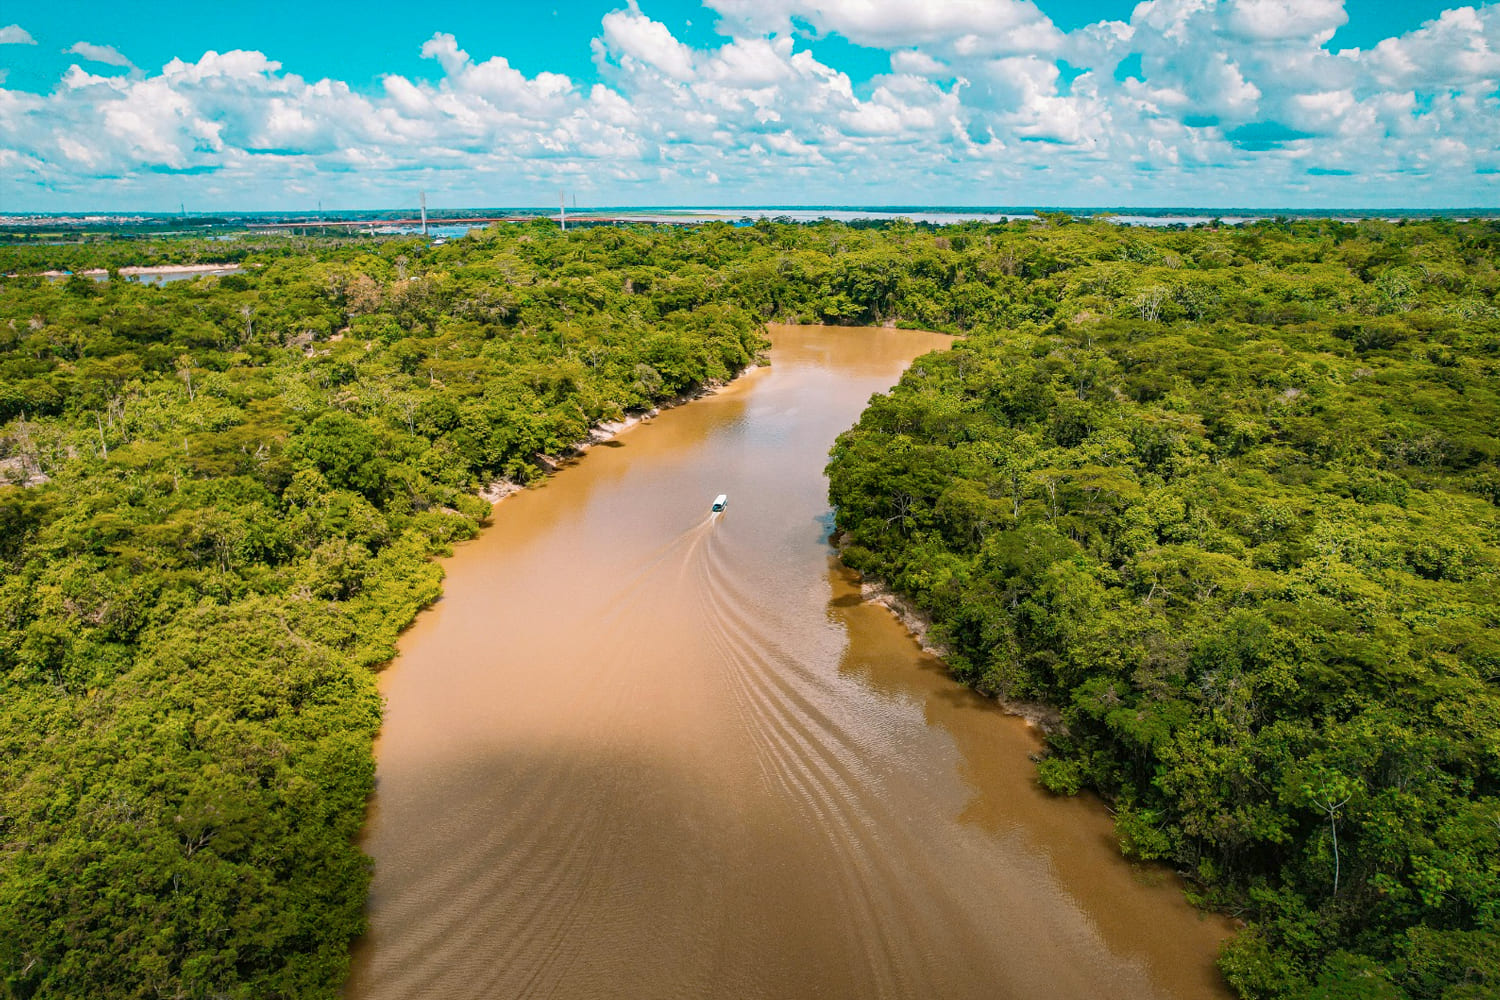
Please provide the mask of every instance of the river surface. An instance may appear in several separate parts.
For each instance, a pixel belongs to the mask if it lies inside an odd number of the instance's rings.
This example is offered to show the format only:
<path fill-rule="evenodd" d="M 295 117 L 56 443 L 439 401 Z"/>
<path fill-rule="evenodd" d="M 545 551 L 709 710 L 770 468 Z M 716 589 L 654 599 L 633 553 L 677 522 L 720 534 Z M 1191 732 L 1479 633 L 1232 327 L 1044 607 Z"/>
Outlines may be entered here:
<path fill-rule="evenodd" d="M 446 562 L 445 596 L 402 637 L 399 656 L 381 678 L 388 709 L 377 747 L 377 785 L 362 846 L 375 860 L 369 932 L 356 949 L 348 998 L 502 998 L 1196 998 L 1226 996 L 1212 963 L 1227 924 L 1192 910 L 1171 873 L 1122 861 L 1099 801 L 1055 798 L 1037 789 L 1029 756 L 1040 746 L 1029 726 L 953 683 L 886 609 L 861 602 L 857 583 L 832 557 L 824 464 L 833 439 L 920 354 L 947 346 L 949 338 L 906 330 L 773 327 L 773 365 L 600 445 L 541 486 L 504 500 L 486 530 Z M 730 495 L 726 512 L 708 513 L 717 493 Z"/>

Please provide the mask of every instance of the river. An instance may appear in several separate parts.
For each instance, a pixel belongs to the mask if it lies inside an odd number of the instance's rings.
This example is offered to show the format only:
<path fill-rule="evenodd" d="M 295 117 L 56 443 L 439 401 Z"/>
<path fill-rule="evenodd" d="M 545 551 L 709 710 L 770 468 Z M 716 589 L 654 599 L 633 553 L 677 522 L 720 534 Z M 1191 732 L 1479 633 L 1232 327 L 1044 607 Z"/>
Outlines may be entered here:
<path fill-rule="evenodd" d="M 1096 799 L 1058 799 L 1038 790 L 1029 756 L 1040 744 L 1026 723 L 954 684 L 885 609 L 861 602 L 857 582 L 833 558 L 823 465 L 834 437 L 919 354 L 948 345 L 946 336 L 890 329 L 773 327 L 772 365 L 631 430 L 497 508 L 491 526 L 446 561 L 445 596 L 409 629 L 381 682 L 387 705 L 363 847 L 375 860 L 368 933 L 356 948 L 348 998 L 923 998 L 1197 998 L 1227 996 L 1212 963 L 1228 924 L 1192 910 L 1172 873 L 1120 859 L 1105 809 Z M 712 498 L 727 492 L 728 510 L 710 514 Z"/>

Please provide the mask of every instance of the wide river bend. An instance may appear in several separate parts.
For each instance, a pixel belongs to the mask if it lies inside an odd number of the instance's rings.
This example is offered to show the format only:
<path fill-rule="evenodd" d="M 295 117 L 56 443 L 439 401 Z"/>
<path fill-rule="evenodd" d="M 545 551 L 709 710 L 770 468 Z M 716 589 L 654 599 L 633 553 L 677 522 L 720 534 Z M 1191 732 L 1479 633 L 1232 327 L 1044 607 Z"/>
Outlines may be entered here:
<path fill-rule="evenodd" d="M 488 529 L 448 559 L 444 598 L 413 624 L 381 683 L 388 707 L 377 749 L 377 785 L 362 846 L 375 860 L 369 931 L 356 950 L 348 998 L 504 998 L 1181 998 L 1226 997 L 1212 962 L 1228 925 L 1192 910 L 1171 873 L 1122 861 L 1100 802 L 1052 797 L 1037 788 L 1028 756 L 1040 745 L 1028 725 L 954 684 L 885 609 L 860 602 L 858 584 L 832 557 L 824 464 L 834 437 L 917 356 L 950 343 L 939 335 L 889 329 L 772 327 L 773 364 L 596 448 L 541 486 L 504 500 Z M 721 491 L 731 500 L 722 515 L 707 510 Z"/>

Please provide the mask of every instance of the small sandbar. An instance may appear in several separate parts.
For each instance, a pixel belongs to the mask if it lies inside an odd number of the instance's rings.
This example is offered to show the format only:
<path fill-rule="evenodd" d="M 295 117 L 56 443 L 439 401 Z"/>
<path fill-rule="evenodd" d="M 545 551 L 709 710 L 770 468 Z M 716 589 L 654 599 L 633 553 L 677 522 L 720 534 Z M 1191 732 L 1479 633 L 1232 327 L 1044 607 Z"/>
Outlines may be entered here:
<path fill-rule="evenodd" d="M 117 269 L 120 276 L 128 278 L 145 278 L 169 276 L 193 276 L 214 274 L 218 275 L 237 273 L 244 270 L 246 265 L 230 262 L 220 263 L 175 264 L 127 266 Z M 100 280 L 108 277 L 109 271 L 105 268 L 90 268 L 76 271 L 53 269 L 28 275 L 56 279 L 78 276 Z M 6 277 L 17 277 L 16 273 L 8 273 Z"/>

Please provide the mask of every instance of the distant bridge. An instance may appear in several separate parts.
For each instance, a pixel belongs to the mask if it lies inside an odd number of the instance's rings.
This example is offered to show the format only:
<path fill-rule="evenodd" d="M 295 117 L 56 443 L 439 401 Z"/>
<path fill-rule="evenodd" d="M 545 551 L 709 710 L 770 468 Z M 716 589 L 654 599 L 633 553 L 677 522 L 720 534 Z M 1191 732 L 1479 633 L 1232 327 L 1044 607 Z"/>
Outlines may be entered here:
<path fill-rule="evenodd" d="M 377 228 L 407 226 L 422 227 L 423 221 L 419 218 L 401 219 L 329 220 L 307 220 L 267 223 L 247 223 L 248 228 L 261 229 L 356 228 Z M 447 220 L 443 219 L 429 219 L 426 224 L 430 228 L 434 226 L 470 224 L 486 224 L 500 222 L 522 222 L 550 218 L 545 216 L 508 216 L 502 217 L 467 218 Z"/>
<path fill-rule="evenodd" d="M 424 224 L 421 218 L 400 219 L 330 220 L 307 220 L 267 223 L 247 223 L 247 228 L 258 231 L 271 231 L 314 230 L 331 228 L 354 229 L 377 229 L 403 227 L 421 228 Z M 442 219 L 430 218 L 426 220 L 426 228 L 466 225 L 474 226 L 494 223 L 559 222 L 558 216 L 548 215 L 510 215 L 506 216 Z M 622 223 L 689 224 L 700 220 L 695 217 L 686 217 L 679 221 L 658 217 L 580 214 L 567 216 L 567 222 L 573 224 L 618 224 Z"/>

